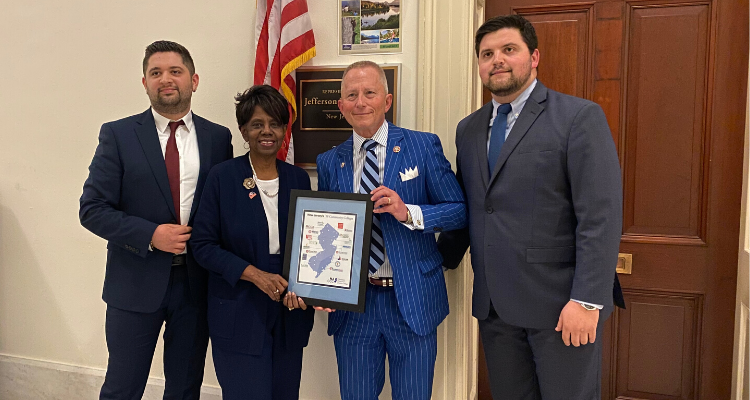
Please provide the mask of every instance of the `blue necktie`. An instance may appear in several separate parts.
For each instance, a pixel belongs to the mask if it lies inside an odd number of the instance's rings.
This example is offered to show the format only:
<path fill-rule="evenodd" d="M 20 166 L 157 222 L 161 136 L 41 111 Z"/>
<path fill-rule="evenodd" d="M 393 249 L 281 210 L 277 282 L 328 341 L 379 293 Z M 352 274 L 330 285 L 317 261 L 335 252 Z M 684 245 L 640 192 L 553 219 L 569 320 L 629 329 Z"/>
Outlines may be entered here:
<path fill-rule="evenodd" d="M 507 125 L 507 117 L 512 109 L 510 103 L 500 104 L 497 110 L 497 114 L 492 127 L 489 147 L 488 152 L 488 163 L 490 176 L 491 176 L 498 158 L 505 140 L 505 136 Z"/>
<path fill-rule="evenodd" d="M 366 156 L 362 171 L 359 193 L 368 194 L 377 187 L 379 186 L 379 169 L 375 149 L 378 143 L 370 139 L 366 139 L 361 148 L 366 151 Z M 384 244 L 380 222 L 380 215 L 374 213 L 372 221 L 372 229 L 369 264 L 369 273 L 374 274 L 383 263 L 385 258 L 385 251 Z"/>

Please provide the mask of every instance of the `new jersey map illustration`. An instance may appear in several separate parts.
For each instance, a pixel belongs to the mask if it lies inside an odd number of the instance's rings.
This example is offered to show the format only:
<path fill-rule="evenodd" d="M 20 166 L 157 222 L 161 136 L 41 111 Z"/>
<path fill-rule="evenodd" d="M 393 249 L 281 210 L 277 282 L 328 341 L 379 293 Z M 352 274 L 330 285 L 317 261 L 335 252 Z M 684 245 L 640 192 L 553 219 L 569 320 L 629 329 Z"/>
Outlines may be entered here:
<path fill-rule="evenodd" d="M 354 244 L 354 231 L 356 223 L 356 214 L 327 212 L 319 211 L 305 210 L 303 218 L 303 231 L 300 243 L 300 255 L 297 282 L 325 286 L 330 286 L 342 288 L 350 288 L 351 282 L 353 250 Z"/>

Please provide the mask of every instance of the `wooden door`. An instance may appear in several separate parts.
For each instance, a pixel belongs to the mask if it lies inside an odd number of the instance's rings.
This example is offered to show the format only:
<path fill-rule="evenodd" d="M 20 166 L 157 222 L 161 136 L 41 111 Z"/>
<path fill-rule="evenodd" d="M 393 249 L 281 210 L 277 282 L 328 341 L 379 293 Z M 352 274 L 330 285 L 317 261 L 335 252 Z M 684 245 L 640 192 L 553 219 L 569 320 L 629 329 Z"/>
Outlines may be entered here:
<path fill-rule="evenodd" d="M 539 79 L 549 88 L 595 101 L 604 109 L 619 153 L 624 182 L 624 222 L 620 253 L 632 254 L 632 275 L 620 274 L 627 310 L 616 310 L 607 322 L 603 358 L 603 399 L 691 399 L 722 400 L 730 397 L 737 258 L 739 241 L 740 207 L 748 58 L 748 0 L 680 0 L 557 2 L 553 0 L 487 0 L 486 17 L 511 13 L 522 14 L 536 26 L 540 50 Z M 480 399 L 490 399 L 484 360 L 480 361 Z"/>

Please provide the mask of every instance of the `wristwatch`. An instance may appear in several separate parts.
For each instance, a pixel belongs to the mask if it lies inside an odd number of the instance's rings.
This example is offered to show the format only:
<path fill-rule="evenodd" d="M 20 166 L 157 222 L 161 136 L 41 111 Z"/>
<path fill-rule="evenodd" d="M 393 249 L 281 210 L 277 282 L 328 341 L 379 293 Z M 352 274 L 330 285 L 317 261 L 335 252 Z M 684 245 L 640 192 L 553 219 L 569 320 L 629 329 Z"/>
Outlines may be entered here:
<path fill-rule="evenodd" d="M 597 310 L 597 307 L 594 306 L 589 304 L 579 303 L 582 307 L 589 311 Z"/>

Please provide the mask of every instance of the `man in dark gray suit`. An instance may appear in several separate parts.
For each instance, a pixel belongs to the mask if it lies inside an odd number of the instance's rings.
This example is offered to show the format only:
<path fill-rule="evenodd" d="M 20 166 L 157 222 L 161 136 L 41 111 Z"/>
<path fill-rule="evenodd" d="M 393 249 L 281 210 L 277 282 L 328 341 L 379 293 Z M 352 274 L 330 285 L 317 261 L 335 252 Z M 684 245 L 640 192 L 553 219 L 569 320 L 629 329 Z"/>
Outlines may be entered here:
<path fill-rule="evenodd" d="M 543 399 L 589 400 L 600 398 L 601 340 L 596 340 L 613 308 L 613 300 L 622 307 L 622 297 L 615 273 L 622 223 L 622 189 L 618 155 L 603 111 L 595 103 L 549 90 L 535 78 L 540 57 L 534 26 L 520 15 L 498 16 L 485 22 L 476 33 L 475 48 L 478 58 L 478 70 L 484 86 L 492 93 L 493 100 L 460 122 L 456 134 L 458 179 L 466 194 L 469 207 L 469 233 L 458 231 L 441 233 L 439 244 L 445 267 L 456 267 L 470 243 L 474 273 L 473 314 L 478 320 L 487 363 L 493 397 L 498 400 Z"/>

